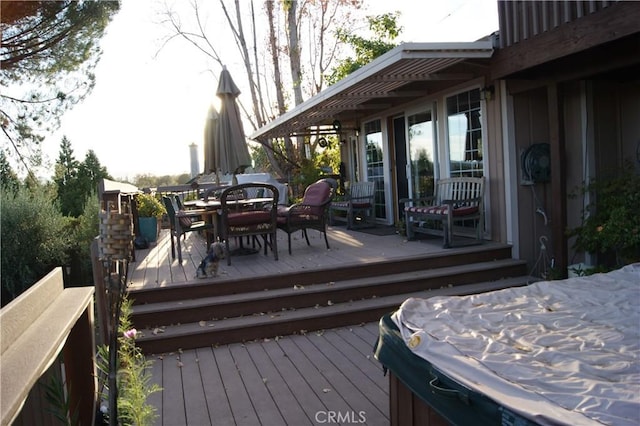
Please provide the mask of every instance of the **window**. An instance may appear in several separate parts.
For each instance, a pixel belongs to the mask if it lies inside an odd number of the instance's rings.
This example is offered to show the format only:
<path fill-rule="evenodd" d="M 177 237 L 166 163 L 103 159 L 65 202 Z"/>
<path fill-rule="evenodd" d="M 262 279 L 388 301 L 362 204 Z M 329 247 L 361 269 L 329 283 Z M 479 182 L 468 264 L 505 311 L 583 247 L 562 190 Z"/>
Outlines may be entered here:
<path fill-rule="evenodd" d="M 408 123 L 409 149 L 411 176 L 411 190 L 414 197 L 424 197 L 433 195 L 434 185 L 435 148 L 433 119 L 431 111 L 427 110 L 409 116 L 407 121 Z"/>
<path fill-rule="evenodd" d="M 366 161 L 367 173 L 368 181 L 374 182 L 375 186 L 375 216 L 378 218 L 386 218 L 384 178 L 384 150 L 381 126 L 381 120 L 375 120 L 365 124 Z"/>
<path fill-rule="evenodd" d="M 456 177 L 463 176 L 480 177 L 484 175 L 483 168 L 483 158 L 480 89 L 475 89 L 446 98 L 448 133 L 448 143 L 450 167 L 450 177 Z"/>

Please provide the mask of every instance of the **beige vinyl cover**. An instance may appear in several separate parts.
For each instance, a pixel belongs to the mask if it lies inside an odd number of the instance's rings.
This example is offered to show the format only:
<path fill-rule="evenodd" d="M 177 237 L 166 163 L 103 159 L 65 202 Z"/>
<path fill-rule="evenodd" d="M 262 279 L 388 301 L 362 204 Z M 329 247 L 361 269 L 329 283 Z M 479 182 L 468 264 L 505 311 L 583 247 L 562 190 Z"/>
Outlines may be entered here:
<path fill-rule="evenodd" d="M 539 282 L 528 286 L 468 296 L 436 297 L 425 299 L 409 298 L 392 317 L 409 348 L 455 381 L 540 424 L 581 425 L 609 424 L 618 426 L 640 424 L 640 262 L 609 273 L 556 281 Z"/>

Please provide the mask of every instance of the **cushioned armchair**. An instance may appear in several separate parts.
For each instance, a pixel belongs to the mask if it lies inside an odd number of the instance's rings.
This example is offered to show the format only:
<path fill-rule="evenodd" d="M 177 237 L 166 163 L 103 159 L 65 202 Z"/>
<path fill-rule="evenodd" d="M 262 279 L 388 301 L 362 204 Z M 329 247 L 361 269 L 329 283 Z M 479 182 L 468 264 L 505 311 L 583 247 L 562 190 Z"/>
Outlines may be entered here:
<path fill-rule="evenodd" d="M 333 194 L 332 188 L 328 182 L 321 180 L 308 186 L 305 191 L 302 201 L 288 207 L 280 206 L 278 210 L 278 219 L 277 217 L 278 228 L 284 231 L 288 234 L 288 246 L 289 254 L 291 254 L 291 233 L 301 230 L 302 231 L 308 245 L 310 245 L 307 233 L 307 229 L 314 229 L 324 234 L 324 237 L 327 249 L 329 249 L 329 245 L 326 233 L 327 221 L 327 208 L 331 201 Z"/>
<path fill-rule="evenodd" d="M 213 224 L 207 223 L 201 220 L 195 220 L 198 216 L 193 216 L 182 210 L 179 210 L 175 201 L 175 200 L 167 196 L 163 196 L 163 202 L 165 206 L 170 223 L 171 244 L 172 256 L 175 260 L 176 254 L 175 246 L 177 242 L 177 249 L 179 262 L 182 263 L 182 258 L 180 238 L 182 236 L 188 232 L 197 231 L 213 232 L 214 228 Z"/>
<path fill-rule="evenodd" d="M 264 241 L 264 252 L 266 256 L 269 245 L 273 251 L 275 260 L 278 260 L 277 241 L 276 235 L 277 229 L 277 207 L 279 196 L 278 189 L 273 185 L 266 183 L 257 182 L 253 183 L 247 183 L 231 186 L 223 190 L 220 196 L 221 208 L 221 234 L 225 242 L 227 254 L 227 264 L 231 264 L 232 253 L 229 249 L 229 238 L 239 237 L 240 242 L 244 236 L 262 236 Z"/>

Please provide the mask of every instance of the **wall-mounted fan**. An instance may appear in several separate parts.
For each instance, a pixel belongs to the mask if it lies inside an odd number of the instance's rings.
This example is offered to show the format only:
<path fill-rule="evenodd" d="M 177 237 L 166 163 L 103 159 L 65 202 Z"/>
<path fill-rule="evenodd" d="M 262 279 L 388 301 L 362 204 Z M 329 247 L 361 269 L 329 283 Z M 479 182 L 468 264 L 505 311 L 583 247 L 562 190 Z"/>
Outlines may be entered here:
<path fill-rule="evenodd" d="M 551 174 L 550 147 L 548 143 L 537 143 L 530 146 L 521 154 L 522 179 L 521 184 L 526 185 L 531 185 L 536 183 L 549 182 Z"/>

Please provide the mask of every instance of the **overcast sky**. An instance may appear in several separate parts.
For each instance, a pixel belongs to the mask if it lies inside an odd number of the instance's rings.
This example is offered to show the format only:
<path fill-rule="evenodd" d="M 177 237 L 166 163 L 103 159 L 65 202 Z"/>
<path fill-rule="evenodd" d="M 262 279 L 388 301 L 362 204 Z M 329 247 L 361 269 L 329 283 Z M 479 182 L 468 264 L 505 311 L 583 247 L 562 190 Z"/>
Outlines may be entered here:
<path fill-rule="evenodd" d="M 158 53 L 159 41 L 167 33 L 167 29 L 158 24 L 157 12 L 161 6 L 157 0 L 123 0 L 120 11 L 109 26 L 102 43 L 104 53 L 96 71 L 96 85 L 91 95 L 63 117 L 61 129 L 46 139 L 43 149 L 53 163 L 57 157 L 61 139 L 64 134 L 70 139 L 77 160 L 83 161 L 86 151 L 93 148 L 101 162 L 116 179 L 132 178 L 138 174 L 160 175 L 190 173 L 189 145 L 195 143 L 199 146 L 200 170 L 203 166 L 202 153 L 203 130 L 208 108 L 215 100 L 219 66 L 185 43 L 172 43 Z M 399 10 L 401 14 L 400 23 L 404 29 L 399 39 L 404 42 L 438 42 L 473 41 L 498 30 L 497 0 L 393 0 L 365 0 L 369 14 Z M 239 80 L 244 76 L 244 69 L 241 63 L 231 62 L 227 64 L 232 76 L 237 74 Z M 242 102 L 248 106 L 251 102 L 248 92 L 241 95 Z M 178 0 L 175 7 L 189 7 L 189 0 Z M 210 16 L 210 25 L 217 25 L 221 16 Z M 232 39 L 225 43 L 235 49 Z M 251 128 L 244 128 L 247 134 L 253 133 Z M 242 89 L 242 80 L 237 82 Z M 224 59 L 233 55 L 222 55 Z"/>

